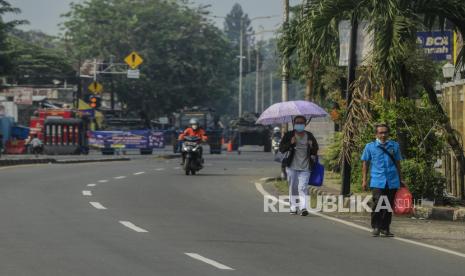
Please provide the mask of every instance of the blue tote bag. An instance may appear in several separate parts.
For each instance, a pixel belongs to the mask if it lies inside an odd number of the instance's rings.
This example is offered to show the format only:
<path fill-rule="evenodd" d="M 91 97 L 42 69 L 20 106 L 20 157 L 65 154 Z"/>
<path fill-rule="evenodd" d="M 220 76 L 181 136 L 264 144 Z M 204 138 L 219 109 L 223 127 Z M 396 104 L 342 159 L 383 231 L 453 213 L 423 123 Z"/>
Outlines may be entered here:
<path fill-rule="evenodd" d="M 312 186 L 318 186 L 316 187 L 322 186 L 324 179 L 324 166 L 320 164 L 318 160 L 317 160 L 314 165 L 311 172 L 308 184 Z"/>

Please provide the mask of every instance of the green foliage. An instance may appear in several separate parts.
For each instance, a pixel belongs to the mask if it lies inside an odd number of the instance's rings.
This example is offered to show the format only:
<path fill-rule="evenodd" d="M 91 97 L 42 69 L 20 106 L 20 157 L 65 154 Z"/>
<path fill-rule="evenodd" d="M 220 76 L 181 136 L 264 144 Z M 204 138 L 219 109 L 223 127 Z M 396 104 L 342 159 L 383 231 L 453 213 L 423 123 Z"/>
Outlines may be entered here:
<path fill-rule="evenodd" d="M 54 40 L 52 37 L 42 33 L 33 31 L 25 32 L 18 30 L 13 30 L 8 38 L 8 42 L 11 49 L 9 53 L 13 69 L 10 74 L 18 84 L 52 84 L 52 80 L 66 80 L 69 82 L 74 82 L 76 73 L 72 66 L 72 61 L 67 56 L 58 41 Z"/>
<path fill-rule="evenodd" d="M 87 59 L 97 58 L 108 60 L 112 55 L 119 63 L 133 50 L 139 52 L 145 61 L 140 68 L 142 77 L 138 80 L 129 80 L 124 77 L 113 78 L 115 90 L 123 103 L 127 104 L 129 110 L 136 111 L 142 110 L 151 116 L 169 113 L 185 106 L 200 105 L 216 107 L 223 112 L 228 112 L 230 107 L 234 105 L 230 83 L 235 77 L 234 72 L 236 61 L 228 41 L 221 31 L 203 16 L 207 13 L 203 8 L 194 9 L 180 1 L 148 0 L 139 5 L 129 0 L 92 0 L 79 4 L 73 4 L 70 12 L 65 15 L 66 21 L 64 25 L 65 34 L 64 39 L 74 52 L 75 59 L 83 61 Z"/>
<path fill-rule="evenodd" d="M 435 171 L 429 163 L 424 160 L 414 159 L 410 159 L 402 161 L 402 172 L 404 179 L 413 195 L 417 199 L 425 198 L 426 199 L 441 201 L 443 199 L 446 180 L 439 172 Z"/>
<path fill-rule="evenodd" d="M 18 25 L 22 24 L 27 23 L 26 21 L 18 20 L 11 21 L 5 22 L 2 17 L 4 14 L 11 13 L 19 13 L 20 10 L 11 6 L 9 2 L 4 0 L 0 0 L 0 75 L 6 75 L 10 74 L 14 67 L 11 60 L 10 53 L 11 47 L 8 43 L 8 32 Z"/>
<path fill-rule="evenodd" d="M 335 172 L 340 172 L 341 168 L 341 167 L 339 163 L 339 157 L 341 152 L 342 144 L 342 133 L 340 132 L 336 132 L 332 138 L 330 143 L 325 152 L 323 160 L 323 163 L 326 169 Z"/>

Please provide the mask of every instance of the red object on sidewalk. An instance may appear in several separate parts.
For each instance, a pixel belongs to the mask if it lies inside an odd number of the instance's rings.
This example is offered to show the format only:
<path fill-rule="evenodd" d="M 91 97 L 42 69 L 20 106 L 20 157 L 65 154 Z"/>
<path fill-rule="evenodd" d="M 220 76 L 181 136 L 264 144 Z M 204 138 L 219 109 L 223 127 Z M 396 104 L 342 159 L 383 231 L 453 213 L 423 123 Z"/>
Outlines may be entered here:
<path fill-rule="evenodd" d="M 411 214 L 413 211 L 413 197 L 411 193 L 408 189 L 407 187 L 401 187 L 396 193 L 394 203 L 394 213 L 398 215 L 404 215 Z"/>
<path fill-rule="evenodd" d="M 227 149 L 228 152 L 232 152 L 233 150 L 233 145 L 231 140 L 228 144 Z"/>
<path fill-rule="evenodd" d="M 6 143 L 5 152 L 7 154 L 25 154 L 26 152 L 25 140 L 11 140 Z"/>

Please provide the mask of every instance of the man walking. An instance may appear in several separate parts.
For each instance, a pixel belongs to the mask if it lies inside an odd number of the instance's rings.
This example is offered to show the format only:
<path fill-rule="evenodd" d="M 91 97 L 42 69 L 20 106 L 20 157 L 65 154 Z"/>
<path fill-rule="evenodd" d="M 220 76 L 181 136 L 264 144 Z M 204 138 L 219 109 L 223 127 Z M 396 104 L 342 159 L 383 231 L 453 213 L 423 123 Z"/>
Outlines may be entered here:
<path fill-rule="evenodd" d="M 398 188 L 403 185 L 400 174 L 401 170 L 400 163 L 402 159 L 398 142 L 388 140 L 389 134 L 389 127 L 385 124 L 378 124 L 375 126 L 376 140 L 366 145 L 361 158 L 363 162 L 362 171 L 363 178 L 362 183 L 362 189 L 367 190 L 367 179 L 368 169 L 370 166 L 370 186 L 373 198 L 373 210 L 371 214 L 371 223 L 373 230 L 372 234 L 375 238 L 381 234 L 388 237 L 394 236 L 390 231 L 390 227 L 392 216 L 395 195 Z"/>

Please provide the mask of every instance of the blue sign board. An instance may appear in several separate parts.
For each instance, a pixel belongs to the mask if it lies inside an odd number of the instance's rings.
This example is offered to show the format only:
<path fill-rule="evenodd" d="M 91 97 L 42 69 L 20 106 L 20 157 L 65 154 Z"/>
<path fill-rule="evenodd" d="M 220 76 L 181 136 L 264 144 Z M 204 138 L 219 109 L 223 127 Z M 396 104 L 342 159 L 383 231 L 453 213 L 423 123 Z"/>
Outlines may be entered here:
<path fill-rule="evenodd" d="M 159 131 L 145 130 L 133 130 L 129 131 L 89 131 L 89 145 L 93 147 L 104 148 L 118 148 L 133 149 L 164 148 L 164 133 Z"/>
<path fill-rule="evenodd" d="M 433 31 L 431 32 L 417 32 L 417 43 L 419 47 L 423 48 L 425 52 L 431 59 L 439 61 L 442 60 L 453 60 L 453 48 L 454 44 L 452 31 Z"/>

